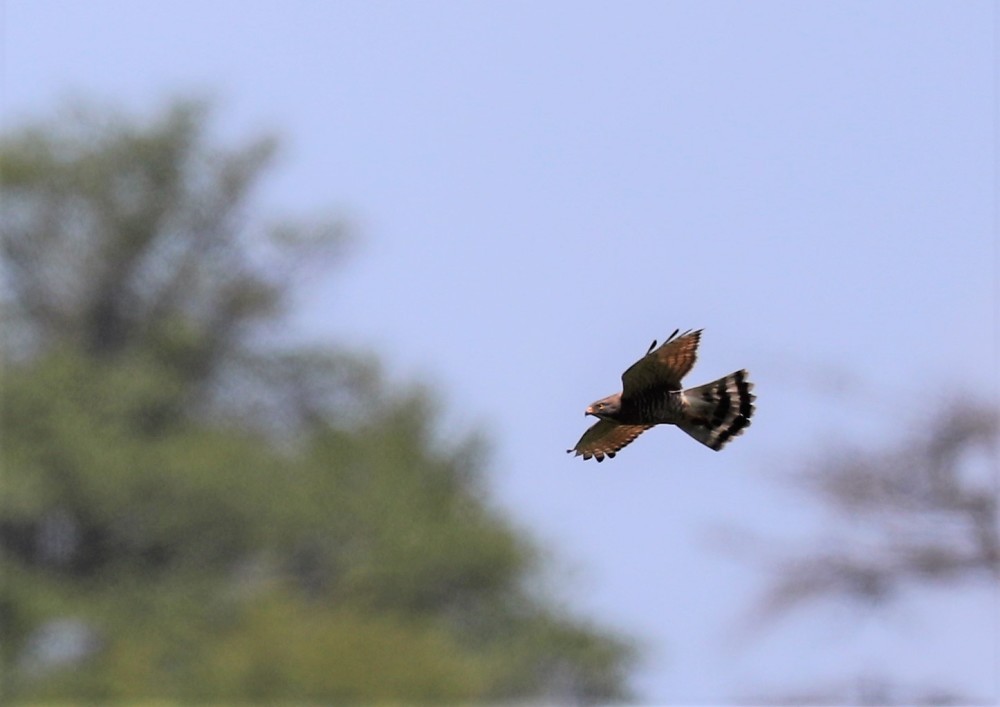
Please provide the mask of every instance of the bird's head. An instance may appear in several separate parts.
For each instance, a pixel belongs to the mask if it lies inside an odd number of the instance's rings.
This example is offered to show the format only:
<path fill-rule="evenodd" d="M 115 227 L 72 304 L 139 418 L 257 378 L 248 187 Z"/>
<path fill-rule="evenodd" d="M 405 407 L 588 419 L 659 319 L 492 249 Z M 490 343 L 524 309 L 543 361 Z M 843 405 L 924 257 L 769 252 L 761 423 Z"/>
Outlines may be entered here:
<path fill-rule="evenodd" d="M 585 415 L 591 415 L 603 419 L 614 419 L 620 411 L 621 407 L 621 394 L 617 393 L 597 401 L 586 408 Z"/>

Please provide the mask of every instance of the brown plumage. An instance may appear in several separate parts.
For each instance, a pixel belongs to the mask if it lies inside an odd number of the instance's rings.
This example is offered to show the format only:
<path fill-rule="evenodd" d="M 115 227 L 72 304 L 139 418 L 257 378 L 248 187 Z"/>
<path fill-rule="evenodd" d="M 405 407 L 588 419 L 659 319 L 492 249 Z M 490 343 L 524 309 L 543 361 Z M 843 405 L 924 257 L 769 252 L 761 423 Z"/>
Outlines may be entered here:
<path fill-rule="evenodd" d="M 586 409 L 585 414 L 597 416 L 600 420 L 587 430 L 574 449 L 566 450 L 586 459 L 595 458 L 599 463 L 606 457 L 612 457 L 646 430 L 658 424 L 673 424 L 713 450 L 719 450 L 747 427 L 754 412 L 753 384 L 749 382 L 747 370 L 740 370 L 711 383 L 683 391 L 680 382 L 695 364 L 702 330 L 689 331 L 679 335 L 678 329 L 657 349 L 655 340 L 646 355 L 626 370 L 622 376 L 623 388 L 621 392 L 595 402 Z"/>

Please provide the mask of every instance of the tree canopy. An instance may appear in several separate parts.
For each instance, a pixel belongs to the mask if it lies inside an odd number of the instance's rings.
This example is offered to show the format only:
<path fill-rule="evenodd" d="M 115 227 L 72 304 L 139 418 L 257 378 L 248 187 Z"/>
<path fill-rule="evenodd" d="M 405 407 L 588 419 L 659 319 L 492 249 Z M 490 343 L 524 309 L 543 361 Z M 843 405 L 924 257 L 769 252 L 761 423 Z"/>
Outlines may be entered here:
<path fill-rule="evenodd" d="M 487 464 L 484 439 L 449 439 L 439 431 L 434 396 L 419 386 L 389 386 L 375 361 L 348 351 L 283 347 L 279 328 L 300 263 L 339 254 L 344 234 L 336 224 L 266 223 L 254 211 L 254 188 L 267 172 L 275 143 L 263 139 L 229 150 L 212 145 L 205 106 L 179 102 L 147 123 L 105 111 L 87 112 L 11 131 L 0 144 L 0 184 L 3 190 L 2 262 L 4 311 L 3 472 L 0 504 L 2 696 L 7 700 L 91 699 L 374 701 L 549 699 L 587 702 L 623 699 L 634 651 L 626 640 L 564 611 L 530 581 L 544 570 L 536 545 L 491 504 L 482 484 Z"/>

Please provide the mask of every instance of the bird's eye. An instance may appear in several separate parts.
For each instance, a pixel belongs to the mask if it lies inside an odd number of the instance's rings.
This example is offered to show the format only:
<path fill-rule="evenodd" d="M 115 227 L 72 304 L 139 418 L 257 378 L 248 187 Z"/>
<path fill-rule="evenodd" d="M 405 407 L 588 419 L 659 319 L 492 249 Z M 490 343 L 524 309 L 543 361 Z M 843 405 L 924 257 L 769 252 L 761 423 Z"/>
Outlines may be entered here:
<path fill-rule="evenodd" d="M 596 407 L 597 407 L 598 410 L 600 410 L 604 408 L 604 403 L 598 403 Z"/>

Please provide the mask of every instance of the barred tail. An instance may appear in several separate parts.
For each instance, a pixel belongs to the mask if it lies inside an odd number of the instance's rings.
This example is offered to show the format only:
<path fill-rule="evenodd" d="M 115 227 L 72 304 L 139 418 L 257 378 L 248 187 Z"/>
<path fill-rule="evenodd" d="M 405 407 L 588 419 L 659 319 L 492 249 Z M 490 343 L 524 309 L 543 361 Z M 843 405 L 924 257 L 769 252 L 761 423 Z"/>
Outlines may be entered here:
<path fill-rule="evenodd" d="M 708 384 L 683 391 L 688 408 L 686 420 L 677 424 L 680 428 L 695 439 L 716 451 L 720 450 L 734 437 L 742 433 L 751 423 L 750 419 L 755 411 L 754 402 L 756 396 L 751 392 L 754 386 L 748 379 L 748 371 L 741 370 Z"/>

